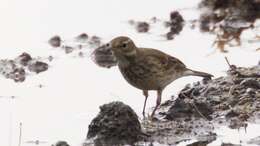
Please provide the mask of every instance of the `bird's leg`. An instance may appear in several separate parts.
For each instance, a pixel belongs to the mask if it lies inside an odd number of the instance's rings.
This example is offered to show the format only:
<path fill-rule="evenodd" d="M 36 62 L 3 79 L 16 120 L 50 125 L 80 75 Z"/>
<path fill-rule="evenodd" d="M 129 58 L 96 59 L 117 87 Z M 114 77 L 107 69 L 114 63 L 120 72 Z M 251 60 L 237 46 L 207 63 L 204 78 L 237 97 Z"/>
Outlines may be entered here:
<path fill-rule="evenodd" d="M 151 118 L 153 118 L 153 117 L 155 113 L 155 112 L 161 103 L 161 99 L 162 91 L 161 89 L 157 91 L 157 98 L 156 105 L 152 113 Z"/>
<path fill-rule="evenodd" d="M 143 107 L 143 112 L 142 113 L 145 118 L 145 113 L 146 103 L 148 96 L 148 90 L 143 90 L 143 94 L 145 97 L 145 99 Z"/>

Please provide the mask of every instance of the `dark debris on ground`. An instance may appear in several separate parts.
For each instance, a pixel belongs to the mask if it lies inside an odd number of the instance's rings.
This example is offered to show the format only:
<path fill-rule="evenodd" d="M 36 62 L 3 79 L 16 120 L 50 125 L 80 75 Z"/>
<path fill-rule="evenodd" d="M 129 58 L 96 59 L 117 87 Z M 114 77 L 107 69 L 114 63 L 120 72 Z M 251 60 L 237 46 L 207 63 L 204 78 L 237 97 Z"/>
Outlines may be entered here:
<path fill-rule="evenodd" d="M 31 73 L 37 73 L 37 74 L 45 71 L 48 70 L 49 66 L 48 64 L 44 62 L 37 58 L 33 58 L 30 54 L 23 52 L 25 53 L 23 53 L 14 59 L 1 59 L 0 62 L 0 73 L 3 77 L 14 80 L 16 82 L 21 82 L 25 81 L 27 75 L 28 75 Z"/>

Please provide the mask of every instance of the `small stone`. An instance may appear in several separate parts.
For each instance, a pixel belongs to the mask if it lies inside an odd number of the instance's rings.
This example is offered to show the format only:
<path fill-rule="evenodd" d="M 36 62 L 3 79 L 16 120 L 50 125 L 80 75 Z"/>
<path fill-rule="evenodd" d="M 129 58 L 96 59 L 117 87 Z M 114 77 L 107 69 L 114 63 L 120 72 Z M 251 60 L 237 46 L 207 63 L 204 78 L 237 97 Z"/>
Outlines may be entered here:
<path fill-rule="evenodd" d="M 51 146 L 71 146 L 65 141 L 59 141 L 55 144 Z"/>
<path fill-rule="evenodd" d="M 25 66 L 27 66 L 29 61 L 33 60 L 32 59 L 32 57 L 27 53 L 25 52 L 23 53 L 17 57 L 18 62 L 21 62 L 19 63 Z"/>
<path fill-rule="evenodd" d="M 48 59 L 49 63 L 50 62 L 55 58 L 53 56 L 49 56 Z"/>
<path fill-rule="evenodd" d="M 87 41 L 87 40 L 89 36 L 85 33 L 83 33 L 79 35 L 75 38 L 79 41 Z"/>
<path fill-rule="evenodd" d="M 146 22 L 138 22 L 136 26 L 136 28 L 137 32 L 141 33 L 145 33 L 149 31 L 150 27 L 150 25 Z"/>
<path fill-rule="evenodd" d="M 83 52 L 79 52 L 78 55 L 80 57 L 84 57 L 84 53 Z"/>
<path fill-rule="evenodd" d="M 184 22 L 184 20 L 180 13 L 178 11 L 174 11 L 170 13 L 170 21 L 180 22 Z"/>
<path fill-rule="evenodd" d="M 160 20 L 156 17 L 152 17 L 151 20 L 152 23 L 155 23 L 159 21 Z"/>
<path fill-rule="evenodd" d="M 74 49 L 73 47 L 69 46 L 63 46 L 62 48 L 64 49 L 66 54 L 72 53 Z"/>
<path fill-rule="evenodd" d="M 60 47 L 61 45 L 61 40 L 60 36 L 56 35 L 57 36 L 53 36 L 48 42 L 51 46 L 57 48 L 55 47 Z"/>
<path fill-rule="evenodd" d="M 169 31 L 166 35 L 166 39 L 169 40 L 173 40 L 175 35 L 174 33 L 170 31 L 170 33 Z"/>
<path fill-rule="evenodd" d="M 48 64 L 40 61 L 37 61 L 33 63 L 28 66 L 29 71 L 34 72 L 36 72 L 38 75 L 38 73 L 46 71 L 48 68 Z"/>
<path fill-rule="evenodd" d="M 118 65 L 117 64 L 117 60 L 115 56 L 113 54 L 110 46 L 108 45 L 103 45 L 95 49 L 91 56 L 93 61 L 99 66 L 101 67 L 110 68 L 110 67 Z"/>
<path fill-rule="evenodd" d="M 25 76 L 25 70 L 22 68 L 17 68 L 15 69 L 11 72 L 9 77 L 13 79 L 15 82 L 23 82 L 24 81 L 26 77 Z"/>
<path fill-rule="evenodd" d="M 176 35 L 180 33 L 182 31 L 184 24 L 184 20 L 181 14 L 177 11 L 174 11 L 170 13 L 170 21 L 168 22 L 166 22 L 169 27 L 170 27 L 170 31 L 171 33 Z"/>

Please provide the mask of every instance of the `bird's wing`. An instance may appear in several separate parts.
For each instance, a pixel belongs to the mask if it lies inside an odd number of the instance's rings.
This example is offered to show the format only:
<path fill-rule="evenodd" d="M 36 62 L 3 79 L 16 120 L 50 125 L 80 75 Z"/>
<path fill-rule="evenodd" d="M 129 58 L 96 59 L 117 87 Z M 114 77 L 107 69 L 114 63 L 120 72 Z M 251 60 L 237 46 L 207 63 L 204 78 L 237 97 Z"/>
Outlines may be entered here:
<path fill-rule="evenodd" d="M 167 70 L 172 68 L 177 69 L 185 69 L 186 67 L 180 60 L 165 53 L 155 49 L 151 49 L 145 48 L 143 52 L 144 56 L 143 58 L 147 60 L 148 61 L 156 63 Z"/>

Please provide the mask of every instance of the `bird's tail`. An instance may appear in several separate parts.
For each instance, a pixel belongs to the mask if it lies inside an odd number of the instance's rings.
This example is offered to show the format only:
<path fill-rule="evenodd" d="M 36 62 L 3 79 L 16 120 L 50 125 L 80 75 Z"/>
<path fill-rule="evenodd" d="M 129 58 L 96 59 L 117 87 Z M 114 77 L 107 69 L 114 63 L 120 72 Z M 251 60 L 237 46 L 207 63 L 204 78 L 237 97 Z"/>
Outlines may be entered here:
<path fill-rule="evenodd" d="M 197 71 L 189 69 L 188 68 L 186 72 L 185 70 L 185 75 L 189 76 L 190 75 L 194 76 L 198 76 L 206 78 L 211 78 L 214 76 L 208 73 Z"/>

